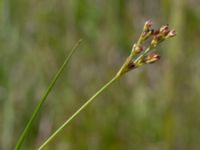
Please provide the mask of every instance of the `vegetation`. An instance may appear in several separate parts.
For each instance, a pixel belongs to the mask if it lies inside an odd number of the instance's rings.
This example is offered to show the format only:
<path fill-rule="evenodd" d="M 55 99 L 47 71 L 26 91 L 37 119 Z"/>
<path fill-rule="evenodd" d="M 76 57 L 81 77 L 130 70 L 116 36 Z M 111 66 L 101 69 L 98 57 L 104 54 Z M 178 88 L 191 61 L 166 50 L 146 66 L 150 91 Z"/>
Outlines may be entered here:
<path fill-rule="evenodd" d="M 95 149 L 99 150 L 104 149 L 112 150 L 121 149 L 199 149 L 200 145 L 200 129 L 199 124 L 200 104 L 199 100 L 200 96 L 199 42 L 200 24 L 198 1 L 173 0 L 149 1 L 98 0 L 94 1 L 86 0 L 49 1 L 1 0 L 0 35 L 0 123 L 0 134 L 1 140 L 0 149 L 6 150 L 13 149 L 26 124 L 39 101 L 66 55 L 76 41 L 80 38 L 85 39 L 79 51 L 71 61 L 67 69 L 60 78 L 48 98 L 27 137 L 22 148 L 28 150 L 36 149 L 76 110 L 84 103 L 87 98 L 115 73 L 128 54 L 131 46 L 139 34 L 142 24 L 146 19 L 151 18 L 158 25 L 168 23 L 177 30 L 178 35 L 172 40 L 166 42 L 158 48 L 164 58 L 158 63 L 145 67 L 140 68 L 128 74 L 121 80 L 108 89 L 89 107 L 65 129 L 48 145 L 47 149 Z"/>

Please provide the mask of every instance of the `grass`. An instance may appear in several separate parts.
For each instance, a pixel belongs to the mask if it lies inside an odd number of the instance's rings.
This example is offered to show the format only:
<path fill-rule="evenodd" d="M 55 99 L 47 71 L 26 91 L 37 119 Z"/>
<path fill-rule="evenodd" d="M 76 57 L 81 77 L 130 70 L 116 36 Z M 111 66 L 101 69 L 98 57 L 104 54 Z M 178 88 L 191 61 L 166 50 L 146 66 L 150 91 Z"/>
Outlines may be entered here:
<path fill-rule="evenodd" d="M 58 71 L 55 75 L 49 86 L 41 99 L 35 109 L 27 124 L 24 129 L 15 147 L 15 150 L 19 150 L 23 143 L 26 137 L 29 132 L 34 121 L 41 109 L 48 96 L 52 89 L 55 85 L 56 81 L 57 81 L 61 74 L 64 70 L 65 67 L 69 62 L 75 51 L 81 42 L 83 40 L 79 40 L 72 49 L 71 51 Z"/>

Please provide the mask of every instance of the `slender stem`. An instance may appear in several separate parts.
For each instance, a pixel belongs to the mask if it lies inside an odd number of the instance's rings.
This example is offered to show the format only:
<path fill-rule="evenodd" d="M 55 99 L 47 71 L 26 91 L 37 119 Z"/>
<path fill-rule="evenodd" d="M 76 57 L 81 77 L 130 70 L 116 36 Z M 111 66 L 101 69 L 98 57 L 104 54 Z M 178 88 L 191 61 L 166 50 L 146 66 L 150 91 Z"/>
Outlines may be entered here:
<path fill-rule="evenodd" d="M 38 150 L 42 150 L 55 136 L 69 124 L 76 116 L 90 104 L 96 97 L 100 94 L 110 85 L 119 78 L 119 76 L 115 76 L 100 89 L 87 101 L 73 114 L 70 118 L 66 121 L 51 135 L 38 149 Z"/>
<path fill-rule="evenodd" d="M 137 42 L 137 45 L 141 45 L 143 41 L 142 40 L 142 36 L 143 32 L 142 32 Z"/>
<path fill-rule="evenodd" d="M 138 57 L 137 58 L 134 62 L 136 65 L 137 61 L 138 61 L 149 52 L 152 48 L 151 46 L 149 47 Z"/>
<path fill-rule="evenodd" d="M 37 105 L 31 117 L 22 133 L 15 147 L 15 150 L 19 150 L 27 135 L 33 123 L 33 122 L 38 114 L 42 106 L 50 92 L 54 86 L 57 80 L 63 71 L 65 67 L 68 63 L 70 59 L 81 42 L 83 40 L 79 40 L 72 49 L 70 53 L 58 71 L 55 75 L 47 90 L 42 98 Z"/>

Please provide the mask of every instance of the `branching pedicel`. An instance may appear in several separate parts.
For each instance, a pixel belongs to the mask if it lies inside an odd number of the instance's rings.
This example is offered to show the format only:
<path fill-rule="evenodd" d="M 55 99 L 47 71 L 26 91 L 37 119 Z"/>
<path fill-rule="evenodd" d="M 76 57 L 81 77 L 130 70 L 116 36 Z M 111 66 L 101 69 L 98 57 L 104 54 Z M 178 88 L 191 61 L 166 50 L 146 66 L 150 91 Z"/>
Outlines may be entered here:
<path fill-rule="evenodd" d="M 159 60 L 160 58 L 160 57 L 157 53 L 153 52 L 152 52 L 159 44 L 165 40 L 175 36 L 176 34 L 175 30 L 170 30 L 168 25 L 165 25 L 160 28 L 161 29 L 156 30 L 152 29 L 152 21 L 150 20 L 148 21 L 146 21 L 144 26 L 143 31 L 140 36 L 138 41 L 134 44 L 131 52 L 127 59 L 122 66 L 116 76 L 119 77 L 120 77 L 127 72 L 134 69 L 144 65 L 145 64 L 150 64 L 155 62 Z M 152 39 L 148 47 L 145 49 L 143 45 L 146 40 L 150 38 L 152 38 Z"/>
<path fill-rule="evenodd" d="M 170 30 L 168 26 L 169 25 L 165 25 L 161 27 L 161 28 L 157 30 L 154 30 L 150 27 L 152 27 L 152 23 L 149 19 L 145 24 L 142 32 L 137 43 L 134 44 L 132 50 L 130 54 L 120 69 L 114 77 L 101 88 L 89 99 L 68 119 L 44 142 L 38 149 L 38 150 L 42 150 L 56 135 L 68 125 L 69 125 L 72 120 L 83 110 L 100 94 L 109 86 L 115 81 L 117 80 L 126 73 L 134 69 L 142 66 L 146 64 L 150 64 L 155 62 L 159 60 L 160 56 L 154 52 L 153 51 L 159 44 L 165 40 L 175 36 L 176 34 L 175 30 Z M 143 45 L 146 40 L 151 38 L 151 41 L 148 47 L 145 49 Z"/>

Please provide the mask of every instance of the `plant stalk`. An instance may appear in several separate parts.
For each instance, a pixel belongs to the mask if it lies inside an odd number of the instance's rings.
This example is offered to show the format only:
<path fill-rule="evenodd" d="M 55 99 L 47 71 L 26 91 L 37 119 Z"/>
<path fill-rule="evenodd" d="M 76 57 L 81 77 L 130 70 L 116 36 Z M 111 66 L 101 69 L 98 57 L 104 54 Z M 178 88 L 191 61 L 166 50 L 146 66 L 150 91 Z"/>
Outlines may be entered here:
<path fill-rule="evenodd" d="M 118 79 L 119 79 L 120 76 L 116 76 L 118 75 L 115 76 L 101 88 L 87 101 L 70 117 L 67 121 L 65 121 L 51 136 L 37 149 L 40 150 L 44 149 L 47 144 L 62 130 L 73 120 L 76 116 L 90 104 L 96 97 L 100 94 L 109 86 L 115 81 Z"/>

